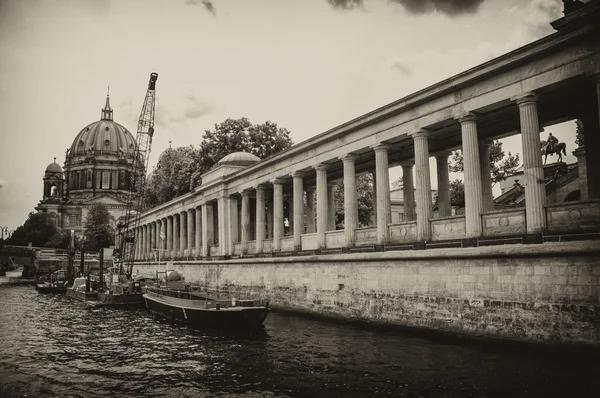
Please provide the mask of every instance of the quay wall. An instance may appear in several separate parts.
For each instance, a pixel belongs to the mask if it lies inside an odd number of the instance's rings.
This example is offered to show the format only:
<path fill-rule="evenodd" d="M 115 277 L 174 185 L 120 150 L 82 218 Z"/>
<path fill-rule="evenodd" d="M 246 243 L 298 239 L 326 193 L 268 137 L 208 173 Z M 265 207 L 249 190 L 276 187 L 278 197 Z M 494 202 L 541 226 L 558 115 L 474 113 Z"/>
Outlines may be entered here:
<path fill-rule="evenodd" d="M 235 259 L 220 261 L 176 261 L 171 267 L 185 276 L 187 282 L 240 292 L 269 301 L 274 308 L 322 316 L 470 334 L 505 339 L 549 343 L 578 343 L 600 347 L 600 244 L 596 241 L 557 243 L 417 251 L 405 251 L 298 257 Z M 157 263 L 136 263 L 133 267 L 143 274 L 154 274 L 158 267 Z"/>

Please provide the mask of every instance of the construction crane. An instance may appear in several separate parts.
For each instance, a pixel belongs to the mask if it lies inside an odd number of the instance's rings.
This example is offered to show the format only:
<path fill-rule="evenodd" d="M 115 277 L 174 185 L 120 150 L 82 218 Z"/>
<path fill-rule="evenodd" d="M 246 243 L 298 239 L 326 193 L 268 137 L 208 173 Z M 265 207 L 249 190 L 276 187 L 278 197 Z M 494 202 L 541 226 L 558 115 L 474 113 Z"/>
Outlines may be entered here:
<path fill-rule="evenodd" d="M 143 196 L 146 184 L 146 171 L 148 167 L 149 158 L 154 130 L 155 96 L 155 92 L 156 82 L 158 77 L 158 73 L 151 73 L 145 98 L 139 117 L 133 161 L 133 171 L 131 177 L 131 183 L 127 199 L 125 213 L 121 221 L 118 225 L 118 234 L 121 238 L 119 254 L 117 257 L 119 262 L 119 274 L 122 274 L 124 268 L 128 278 L 131 277 L 135 255 L 136 243 L 138 238 L 135 233 L 140 224 L 140 216 L 142 212 L 143 200 Z"/>

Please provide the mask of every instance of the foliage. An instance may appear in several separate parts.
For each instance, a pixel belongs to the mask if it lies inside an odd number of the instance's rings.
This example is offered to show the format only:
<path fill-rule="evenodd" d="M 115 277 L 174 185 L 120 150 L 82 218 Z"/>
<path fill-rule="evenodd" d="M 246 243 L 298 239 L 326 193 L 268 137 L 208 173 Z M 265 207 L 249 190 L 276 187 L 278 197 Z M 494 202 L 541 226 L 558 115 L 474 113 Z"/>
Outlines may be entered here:
<path fill-rule="evenodd" d="M 372 174 L 368 173 L 357 177 L 356 187 L 357 189 L 358 216 L 358 221 L 359 227 L 363 227 L 371 225 L 373 220 L 375 207 L 373 203 L 374 198 L 373 183 L 373 179 Z M 336 225 L 343 229 L 344 221 L 344 186 L 342 181 L 336 185 L 334 192 L 334 199 L 336 207 Z"/>
<path fill-rule="evenodd" d="M 400 176 L 400 177 L 391 183 L 392 188 L 394 189 L 398 188 L 403 185 L 403 176 Z"/>
<path fill-rule="evenodd" d="M 68 249 L 70 242 L 70 232 L 63 230 L 58 230 L 45 244 L 44 246 L 47 247 L 62 249 Z"/>
<path fill-rule="evenodd" d="M 6 239 L 6 244 L 26 246 L 30 243 L 35 247 L 42 247 L 49 241 L 51 237 L 57 233 L 57 228 L 51 217 L 45 213 L 37 213 L 31 212 L 28 218 L 23 225 L 18 227 L 13 233 L 10 238 Z"/>
<path fill-rule="evenodd" d="M 495 139 L 490 146 L 490 164 L 492 185 L 504 180 L 516 172 L 520 164 L 519 154 L 514 155 L 509 151 L 507 155 L 502 149 L 502 143 Z M 464 168 L 462 150 L 458 150 L 453 153 L 449 167 L 450 172 L 463 172 Z"/>
<path fill-rule="evenodd" d="M 169 148 L 162 153 L 157 164 L 148 181 L 144 194 L 143 202 L 145 208 L 150 208 L 166 202 L 174 198 L 189 192 L 193 186 L 199 184 L 199 177 L 198 166 L 195 161 L 197 157 L 197 151 L 192 145 L 180 147 L 173 149 Z"/>
<path fill-rule="evenodd" d="M 247 152 L 255 155 L 263 159 L 289 148 L 293 144 L 288 129 L 279 128 L 276 123 L 268 121 L 262 124 L 252 125 L 247 118 L 235 119 L 230 118 L 219 124 L 215 124 L 214 130 L 206 130 L 199 148 L 195 150 L 194 146 L 181 147 L 164 151 L 146 186 L 143 201 L 145 208 L 150 208 L 169 201 L 190 191 L 201 183 L 201 175 L 207 172 L 220 160 L 227 155 L 234 152 Z"/>
<path fill-rule="evenodd" d="M 105 248 L 114 245 L 114 230 L 111 225 L 111 221 L 114 221 L 108 210 L 107 204 L 102 203 L 98 203 L 90 206 L 85 222 L 85 229 L 84 233 L 87 249 L 93 251 L 97 251 L 101 248 Z"/>
<path fill-rule="evenodd" d="M 450 191 L 450 198 L 451 206 L 465 207 L 465 200 L 464 185 L 463 181 L 459 179 L 454 179 L 456 180 L 451 181 L 449 185 Z"/>
<path fill-rule="evenodd" d="M 584 128 L 583 124 L 581 120 L 578 119 L 575 121 L 576 125 L 576 133 L 575 144 L 579 147 L 581 147 L 585 146 L 584 132 Z"/>
<path fill-rule="evenodd" d="M 252 125 L 247 118 L 243 118 L 236 120 L 229 118 L 223 122 L 215 125 L 214 131 L 206 130 L 198 153 L 201 173 L 204 173 L 211 169 L 218 161 L 227 155 L 234 152 L 247 152 L 263 159 L 287 149 L 291 147 L 293 143 L 290 137 L 290 132 L 284 128 L 278 128 L 277 124 L 269 121 L 262 124 Z"/>

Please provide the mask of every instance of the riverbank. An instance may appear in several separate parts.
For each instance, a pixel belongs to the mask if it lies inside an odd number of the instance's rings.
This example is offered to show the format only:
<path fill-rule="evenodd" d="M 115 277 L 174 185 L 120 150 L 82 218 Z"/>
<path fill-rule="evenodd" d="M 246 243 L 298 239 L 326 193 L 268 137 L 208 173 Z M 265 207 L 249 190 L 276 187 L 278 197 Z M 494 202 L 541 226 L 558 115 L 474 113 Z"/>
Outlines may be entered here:
<path fill-rule="evenodd" d="M 598 281 L 600 274 L 600 248 L 597 241 L 452 249 L 435 249 L 424 251 L 343 254 L 331 256 L 237 259 L 222 261 L 176 261 L 173 266 L 189 283 L 252 294 L 256 298 L 269 301 L 272 307 L 298 313 L 385 325 L 408 327 L 510 340 L 550 344 L 579 344 L 600 347 L 600 291 Z M 154 274 L 157 269 L 164 270 L 164 264 L 136 263 L 133 268 L 144 274 Z"/>

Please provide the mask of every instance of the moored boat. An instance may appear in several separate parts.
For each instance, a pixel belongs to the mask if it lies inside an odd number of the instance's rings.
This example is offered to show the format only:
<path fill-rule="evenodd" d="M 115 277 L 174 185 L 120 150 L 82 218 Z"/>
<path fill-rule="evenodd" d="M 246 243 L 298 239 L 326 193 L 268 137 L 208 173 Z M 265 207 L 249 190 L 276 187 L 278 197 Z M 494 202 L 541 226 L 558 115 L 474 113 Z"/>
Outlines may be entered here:
<path fill-rule="evenodd" d="M 67 287 L 66 283 L 67 281 L 66 276 L 66 272 L 63 270 L 58 270 L 51 274 L 48 281 L 43 280 L 36 284 L 36 290 L 40 293 L 66 293 Z"/>
<path fill-rule="evenodd" d="M 148 310 L 159 316 L 194 326 L 217 328 L 224 328 L 247 329 L 261 327 L 269 312 L 268 302 L 263 306 L 252 300 L 242 300 L 226 295 L 204 292 L 197 290 L 193 290 L 188 286 L 180 283 L 170 287 L 168 283 L 173 281 L 174 270 L 167 273 L 165 286 L 148 287 L 146 292 L 143 296 Z"/>

